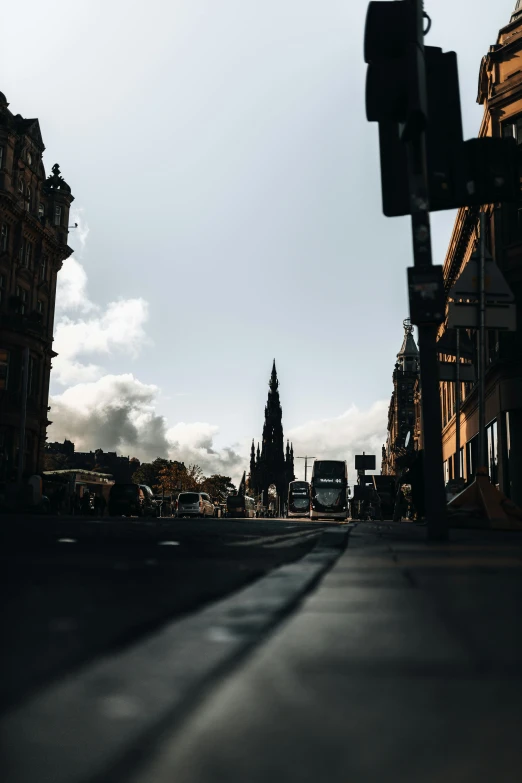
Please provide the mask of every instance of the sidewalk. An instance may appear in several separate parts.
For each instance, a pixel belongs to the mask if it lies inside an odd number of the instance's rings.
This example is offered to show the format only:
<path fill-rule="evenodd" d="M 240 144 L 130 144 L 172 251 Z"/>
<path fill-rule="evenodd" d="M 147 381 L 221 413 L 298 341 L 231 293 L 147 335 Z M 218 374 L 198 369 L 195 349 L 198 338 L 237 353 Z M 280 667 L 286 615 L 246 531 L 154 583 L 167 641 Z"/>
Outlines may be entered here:
<path fill-rule="evenodd" d="M 426 545 L 426 529 L 405 523 L 363 523 L 353 527 L 346 551 L 304 602 L 240 667 L 213 689 L 177 732 L 167 733 L 146 766 L 137 770 L 131 783 L 280 783 L 440 783 L 514 783 L 522 779 L 522 534 L 454 529 L 450 544 Z"/>

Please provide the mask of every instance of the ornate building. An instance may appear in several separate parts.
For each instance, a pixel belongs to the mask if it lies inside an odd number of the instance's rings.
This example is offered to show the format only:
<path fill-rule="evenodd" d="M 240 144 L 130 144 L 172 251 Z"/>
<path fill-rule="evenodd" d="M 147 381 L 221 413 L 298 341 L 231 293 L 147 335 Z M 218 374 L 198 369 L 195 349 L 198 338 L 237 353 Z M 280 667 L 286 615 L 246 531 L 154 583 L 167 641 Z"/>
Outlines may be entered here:
<path fill-rule="evenodd" d="M 286 502 L 289 481 L 294 480 L 294 465 L 293 446 L 287 441 L 285 451 L 282 421 L 282 410 L 279 397 L 277 372 L 274 359 L 269 386 L 268 400 L 265 409 L 265 420 L 263 428 L 262 447 L 257 446 L 257 455 L 253 440 L 251 449 L 249 485 L 256 494 L 263 494 L 263 504 L 268 507 L 268 490 L 271 485 L 275 485 L 280 501 Z"/>
<path fill-rule="evenodd" d="M 388 411 L 388 432 L 386 445 L 382 447 L 382 455 L 381 474 L 386 475 L 396 475 L 395 461 L 398 455 L 404 450 L 407 436 L 409 432 L 411 440 L 414 435 L 415 417 L 414 388 L 419 378 L 419 352 L 413 336 L 413 329 L 409 319 L 404 319 L 403 324 L 405 334 L 393 373 L 393 390 Z"/>
<path fill-rule="evenodd" d="M 455 477 L 457 459 L 460 475 L 466 480 L 472 480 L 477 467 L 488 467 L 492 482 L 517 504 L 522 504 L 522 348 L 522 199 L 516 204 L 494 204 L 483 207 L 465 207 L 458 210 L 444 265 L 445 286 L 448 291 L 464 269 L 478 241 L 480 210 L 485 212 L 486 233 L 485 238 L 487 247 L 515 296 L 517 312 L 517 332 L 487 331 L 486 424 L 488 447 L 488 466 L 478 466 L 478 436 L 477 385 L 461 383 L 461 448 L 458 456 L 456 450 L 455 382 L 441 382 L 443 456 L 446 481 Z M 499 31 L 496 41 L 482 60 L 479 73 L 477 102 L 485 108 L 478 136 L 513 136 L 518 144 L 522 163 L 522 2 L 518 1 L 509 23 Z M 476 333 L 470 330 L 469 336 L 476 343 Z M 446 360 L 454 360 L 454 355 L 443 355 Z"/>
<path fill-rule="evenodd" d="M 52 349 L 57 274 L 63 262 L 72 252 L 67 243 L 70 204 L 73 200 L 70 188 L 60 174 L 58 165 L 53 166 L 52 174 L 46 178 L 42 157 L 45 148 L 37 119 L 26 119 L 12 114 L 4 94 L 0 92 L 0 486 L 5 489 L 16 482 L 21 444 L 23 452 L 23 474 L 41 472 L 47 425 L 49 381 L 52 357 L 56 355 Z"/>

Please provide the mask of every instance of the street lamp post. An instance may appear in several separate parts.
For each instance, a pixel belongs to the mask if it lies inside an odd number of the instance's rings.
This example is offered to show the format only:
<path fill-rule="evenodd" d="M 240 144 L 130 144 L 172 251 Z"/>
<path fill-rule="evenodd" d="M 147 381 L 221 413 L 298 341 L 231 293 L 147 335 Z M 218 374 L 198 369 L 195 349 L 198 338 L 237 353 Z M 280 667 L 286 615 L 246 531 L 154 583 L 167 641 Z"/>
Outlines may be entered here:
<path fill-rule="evenodd" d="M 301 457 L 299 456 L 295 458 L 298 459 L 304 459 L 305 461 L 305 475 L 304 479 L 306 483 L 307 480 L 307 472 L 308 460 L 312 460 L 316 458 L 315 457 L 307 456 Z"/>

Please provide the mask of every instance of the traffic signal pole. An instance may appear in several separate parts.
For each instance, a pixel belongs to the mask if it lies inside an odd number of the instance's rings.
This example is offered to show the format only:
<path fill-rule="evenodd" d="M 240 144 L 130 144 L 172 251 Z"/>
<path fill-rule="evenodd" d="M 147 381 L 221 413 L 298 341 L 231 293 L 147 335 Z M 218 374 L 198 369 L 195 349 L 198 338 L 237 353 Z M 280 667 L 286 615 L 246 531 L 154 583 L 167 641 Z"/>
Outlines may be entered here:
<path fill-rule="evenodd" d="M 437 339 L 438 325 L 431 323 L 417 323 L 420 366 L 422 416 L 423 414 L 424 491 L 428 539 L 433 540 L 447 540 L 448 530 L 443 470 L 442 437 L 442 426 L 438 359 L 436 343 Z M 412 211 L 411 219 L 414 269 L 429 272 L 433 267 L 432 258 L 430 224 L 428 207 L 426 161 L 424 133 L 420 134 L 408 142 L 408 162 L 409 182 Z"/>
<path fill-rule="evenodd" d="M 414 317 L 412 302 L 412 288 L 410 284 L 410 314 L 412 322 L 417 323 L 421 382 L 421 399 L 423 419 L 424 485 L 425 505 L 428 539 L 440 541 L 448 538 L 448 530 L 443 469 L 441 406 L 437 346 L 438 324 L 431 319 L 419 319 Z M 424 55 L 424 16 L 422 0 L 410 0 L 415 7 L 417 32 L 414 57 L 416 61 L 416 83 L 412 88 L 417 91 L 416 102 L 419 112 L 419 122 L 412 122 L 412 128 L 401 127 L 407 149 L 409 195 L 410 199 L 414 270 L 427 274 L 428 280 L 433 270 L 429 208 L 429 196 L 426 137 L 427 89 Z M 429 283 L 424 294 L 429 296 Z M 435 285 L 435 277 L 431 285 Z"/>

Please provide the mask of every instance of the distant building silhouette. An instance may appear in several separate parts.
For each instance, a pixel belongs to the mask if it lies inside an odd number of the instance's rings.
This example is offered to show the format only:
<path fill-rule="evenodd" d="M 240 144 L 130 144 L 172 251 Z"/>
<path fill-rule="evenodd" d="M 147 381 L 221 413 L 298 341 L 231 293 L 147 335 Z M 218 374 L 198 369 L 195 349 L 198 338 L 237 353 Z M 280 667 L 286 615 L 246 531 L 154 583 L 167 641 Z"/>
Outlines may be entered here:
<path fill-rule="evenodd" d="M 130 458 L 126 456 L 118 456 L 116 452 L 105 452 L 101 449 L 88 452 L 76 452 L 74 443 L 65 439 L 63 443 L 54 442 L 46 445 L 46 454 L 51 456 L 61 455 L 66 458 L 66 467 L 112 474 L 116 483 L 131 483 L 133 475 L 140 466 L 140 462 L 136 457 Z"/>
<path fill-rule="evenodd" d="M 388 411 L 388 432 L 386 446 L 383 445 L 381 471 L 383 475 L 396 475 L 396 458 L 404 451 L 407 437 L 409 432 L 412 448 L 414 441 L 415 415 L 415 407 L 414 390 L 420 376 L 419 352 L 413 336 L 413 329 L 409 319 L 404 319 L 403 324 L 405 334 L 401 348 L 397 355 L 397 359 L 393 373 L 393 390 Z"/>

